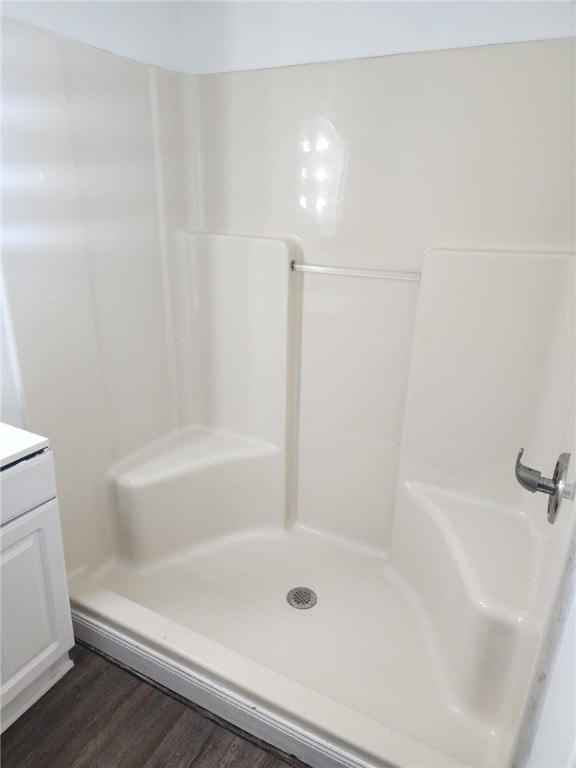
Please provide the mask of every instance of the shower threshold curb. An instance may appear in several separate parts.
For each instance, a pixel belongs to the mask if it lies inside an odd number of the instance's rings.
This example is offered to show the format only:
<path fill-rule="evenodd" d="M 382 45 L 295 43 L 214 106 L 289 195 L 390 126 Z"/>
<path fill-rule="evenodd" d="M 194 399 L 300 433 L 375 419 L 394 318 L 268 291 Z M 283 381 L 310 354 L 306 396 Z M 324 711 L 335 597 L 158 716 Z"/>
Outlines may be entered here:
<path fill-rule="evenodd" d="M 395 768 L 389 763 L 373 762 L 360 755 L 354 755 L 294 722 L 231 690 L 206 675 L 187 668 L 143 643 L 77 610 L 72 610 L 72 616 L 75 637 L 108 655 L 122 664 L 257 738 L 313 767 L 322 768 Z"/>

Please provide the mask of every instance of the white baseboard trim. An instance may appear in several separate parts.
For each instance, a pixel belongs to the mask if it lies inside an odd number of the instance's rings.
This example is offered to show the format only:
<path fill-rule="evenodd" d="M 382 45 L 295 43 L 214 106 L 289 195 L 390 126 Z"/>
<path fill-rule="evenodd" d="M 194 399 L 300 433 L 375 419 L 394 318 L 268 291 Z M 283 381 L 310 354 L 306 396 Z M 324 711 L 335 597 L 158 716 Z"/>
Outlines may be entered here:
<path fill-rule="evenodd" d="M 261 740 L 295 757 L 314 768 L 394 768 L 389 764 L 375 763 L 360 755 L 356 755 L 327 740 L 320 735 L 307 730 L 298 724 L 224 686 L 207 675 L 188 668 L 132 637 L 76 610 L 73 613 L 73 624 L 76 637 L 130 668 Z"/>

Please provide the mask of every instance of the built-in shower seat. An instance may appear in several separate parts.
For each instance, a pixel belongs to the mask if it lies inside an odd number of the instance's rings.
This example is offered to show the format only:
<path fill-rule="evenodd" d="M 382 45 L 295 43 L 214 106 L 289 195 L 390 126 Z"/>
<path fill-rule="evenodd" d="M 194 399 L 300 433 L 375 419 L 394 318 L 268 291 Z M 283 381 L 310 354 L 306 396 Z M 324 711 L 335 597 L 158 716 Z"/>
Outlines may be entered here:
<path fill-rule="evenodd" d="M 134 565 L 144 566 L 175 555 L 207 541 L 242 530 L 281 524 L 283 508 L 283 463 L 281 453 L 274 445 L 242 436 L 199 427 L 194 427 L 167 435 L 117 464 L 108 475 L 118 525 L 120 556 Z"/>

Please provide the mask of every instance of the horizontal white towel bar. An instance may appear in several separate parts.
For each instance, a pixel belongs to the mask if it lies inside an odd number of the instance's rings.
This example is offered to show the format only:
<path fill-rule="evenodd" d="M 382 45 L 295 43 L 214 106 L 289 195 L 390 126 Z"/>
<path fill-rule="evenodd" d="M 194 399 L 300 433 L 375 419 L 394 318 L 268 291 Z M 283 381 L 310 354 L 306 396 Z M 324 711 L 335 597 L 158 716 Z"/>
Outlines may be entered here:
<path fill-rule="evenodd" d="M 300 263 L 293 260 L 291 267 L 295 271 L 329 275 L 333 275 L 394 280 L 415 281 L 420 281 L 420 272 L 406 272 L 402 271 L 360 268 L 354 268 L 334 266 L 324 266 Z"/>

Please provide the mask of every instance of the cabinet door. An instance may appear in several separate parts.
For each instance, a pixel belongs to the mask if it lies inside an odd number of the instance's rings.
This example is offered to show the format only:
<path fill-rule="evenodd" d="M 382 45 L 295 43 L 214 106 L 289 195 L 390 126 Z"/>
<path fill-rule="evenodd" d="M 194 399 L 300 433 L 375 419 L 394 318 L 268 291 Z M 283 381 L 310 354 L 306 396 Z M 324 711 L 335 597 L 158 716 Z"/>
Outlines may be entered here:
<path fill-rule="evenodd" d="M 73 636 L 57 501 L 52 500 L 4 525 L 0 530 L 1 550 L 0 558 L 2 623 L 1 630 L 1 693 L 3 706 L 7 705 L 40 675 L 73 646 Z"/>

